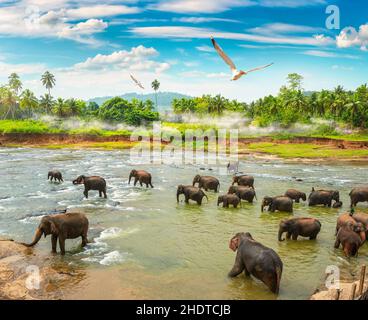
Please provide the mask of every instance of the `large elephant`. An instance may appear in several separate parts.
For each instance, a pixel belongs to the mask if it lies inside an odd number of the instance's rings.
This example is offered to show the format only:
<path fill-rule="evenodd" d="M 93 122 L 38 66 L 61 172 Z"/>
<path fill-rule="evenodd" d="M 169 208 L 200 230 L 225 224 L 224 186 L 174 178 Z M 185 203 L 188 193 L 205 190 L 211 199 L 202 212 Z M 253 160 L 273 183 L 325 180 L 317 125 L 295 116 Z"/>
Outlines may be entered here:
<path fill-rule="evenodd" d="M 146 171 L 142 170 L 132 170 L 130 173 L 129 178 L 129 182 L 128 182 L 130 185 L 131 179 L 133 176 L 134 178 L 134 185 L 135 187 L 137 183 L 139 180 L 140 186 L 143 186 L 144 183 L 148 189 L 149 186 L 151 186 L 151 188 L 154 188 L 152 184 L 152 178 L 151 174 Z"/>
<path fill-rule="evenodd" d="M 286 239 L 282 239 L 282 235 L 286 232 L 287 234 L 286 238 L 288 239 L 297 240 L 298 236 L 307 237 L 311 240 L 315 240 L 321 229 L 321 224 L 319 220 L 312 218 L 291 218 L 293 219 L 284 220 L 280 222 L 279 228 L 278 241 L 283 241 Z"/>
<path fill-rule="evenodd" d="M 237 252 L 235 263 L 232 269 L 229 273 L 229 277 L 236 277 L 244 271 L 245 275 L 248 276 L 252 275 L 266 284 L 269 289 L 274 293 L 278 294 L 283 268 L 283 264 L 280 258 L 276 252 L 253 239 L 250 233 L 237 233 L 230 241 L 229 245 L 230 249 Z"/>
<path fill-rule="evenodd" d="M 82 236 L 82 247 L 86 246 L 88 242 L 87 236 L 89 224 L 88 220 L 84 214 L 78 213 L 66 213 L 62 214 L 51 215 L 43 217 L 37 229 L 35 234 L 34 239 L 31 244 L 24 243 L 22 244 L 28 247 L 32 247 L 38 243 L 42 236 L 52 235 L 51 239 L 52 247 L 52 252 L 56 254 L 57 240 L 59 240 L 59 244 L 62 256 L 65 254 L 65 239 L 75 239 Z"/>
<path fill-rule="evenodd" d="M 292 213 L 293 211 L 293 200 L 288 197 L 283 196 L 271 197 L 266 196 L 263 200 L 261 208 L 262 212 L 264 211 L 264 207 L 268 207 L 268 211 L 271 212 L 279 211 Z"/>
<path fill-rule="evenodd" d="M 332 206 L 332 201 L 340 202 L 340 200 L 339 191 L 333 190 L 315 190 L 313 187 L 312 190 L 310 194 L 308 199 L 309 201 L 309 206 L 313 206 L 322 205 L 330 207 Z"/>
<path fill-rule="evenodd" d="M 349 195 L 350 195 L 351 203 L 351 207 L 355 207 L 359 202 L 368 202 L 368 187 L 361 187 L 359 188 L 355 188 L 351 191 Z"/>
<path fill-rule="evenodd" d="M 248 201 L 249 203 L 253 203 L 255 197 L 257 200 L 255 189 L 254 191 L 253 187 L 239 186 L 230 186 L 229 191 L 228 189 L 228 194 L 235 194 L 242 200 Z"/>
<path fill-rule="evenodd" d="M 358 255 L 359 248 L 362 246 L 363 242 L 360 236 L 361 232 L 364 229 L 359 229 L 357 226 L 350 223 L 347 224 L 342 226 L 339 230 L 336 236 L 336 239 L 334 247 L 337 249 L 340 245 L 341 244 L 346 257 L 354 257 Z"/>
<path fill-rule="evenodd" d="M 237 184 L 240 186 L 243 186 L 254 187 L 254 178 L 253 176 L 245 175 L 241 175 L 239 176 L 237 175 L 233 177 L 233 180 L 232 185 Z"/>
<path fill-rule="evenodd" d="M 50 179 L 51 183 L 54 179 L 55 183 L 57 180 L 59 183 L 64 181 L 62 176 L 61 172 L 56 170 L 53 170 L 48 172 L 48 179 L 47 177 L 48 181 Z"/>
<path fill-rule="evenodd" d="M 104 178 L 98 176 L 94 176 L 88 177 L 82 175 L 77 178 L 77 179 L 73 180 L 73 184 L 76 185 L 80 184 L 84 184 L 85 189 L 84 192 L 85 197 L 88 198 L 88 194 L 89 190 L 97 190 L 99 191 L 99 195 L 101 198 L 103 193 L 104 194 L 104 198 L 107 198 L 106 189 L 106 182 Z"/>
<path fill-rule="evenodd" d="M 201 205 L 203 199 L 205 196 L 208 202 L 208 198 L 207 196 L 203 191 L 202 189 L 196 187 L 190 186 L 179 185 L 177 189 L 177 202 L 179 202 L 179 196 L 184 193 L 185 199 L 185 203 L 189 203 L 189 200 L 195 201 L 199 205 Z"/>
<path fill-rule="evenodd" d="M 209 176 L 204 176 L 196 175 L 193 180 L 193 184 L 191 185 L 195 186 L 198 182 L 198 187 L 201 188 L 205 189 L 205 191 L 212 190 L 215 192 L 219 192 L 220 184 L 219 180 L 217 178 Z"/>
<path fill-rule="evenodd" d="M 354 220 L 363 224 L 367 230 L 367 232 L 368 232 L 368 214 L 360 212 L 356 213 L 353 213 L 352 216 L 354 219 Z"/>
<path fill-rule="evenodd" d="M 306 194 L 303 192 L 299 191 L 295 189 L 288 189 L 285 193 L 285 195 L 293 200 L 297 203 L 299 203 L 301 199 L 304 201 L 306 201 Z"/>
<path fill-rule="evenodd" d="M 233 194 L 226 194 L 218 197 L 218 199 L 217 206 L 218 206 L 222 203 L 224 208 L 229 208 L 230 204 L 231 205 L 235 208 L 237 208 L 240 202 L 240 198 L 237 195 Z"/>
<path fill-rule="evenodd" d="M 340 215 L 337 220 L 336 229 L 336 235 L 341 227 L 349 225 L 353 230 L 354 231 L 358 233 L 363 243 L 366 239 L 366 235 L 367 227 L 365 223 L 361 221 L 358 219 L 362 216 L 358 215 L 360 214 L 352 215 L 348 213 L 347 213 Z"/>

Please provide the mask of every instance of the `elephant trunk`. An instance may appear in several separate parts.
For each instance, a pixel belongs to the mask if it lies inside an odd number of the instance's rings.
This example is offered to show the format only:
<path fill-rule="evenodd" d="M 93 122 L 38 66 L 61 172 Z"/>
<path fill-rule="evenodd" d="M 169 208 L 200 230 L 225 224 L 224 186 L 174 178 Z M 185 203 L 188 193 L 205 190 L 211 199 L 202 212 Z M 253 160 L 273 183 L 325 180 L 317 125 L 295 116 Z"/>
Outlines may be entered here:
<path fill-rule="evenodd" d="M 285 239 L 282 239 L 282 236 L 284 232 L 283 231 L 281 227 L 279 230 L 278 237 L 278 241 L 283 242 L 281 241 L 285 241 Z"/>
<path fill-rule="evenodd" d="M 27 247 L 32 247 L 36 245 L 38 243 L 42 236 L 43 232 L 39 227 L 36 231 L 34 238 L 32 242 L 32 243 L 29 244 L 23 243 L 22 244 Z"/>
<path fill-rule="evenodd" d="M 131 175 L 130 173 L 129 178 L 128 184 L 130 184 L 132 176 L 132 173 Z"/>
<path fill-rule="evenodd" d="M 264 212 L 265 203 L 263 200 L 261 207 L 261 211 Z"/>
<path fill-rule="evenodd" d="M 204 196 L 207 200 L 208 203 L 209 201 L 208 197 L 205 193 Z"/>
<path fill-rule="evenodd" d="M 177 192 L 177 201 L 179 204 L 179 195 L 182 193 L 178 192 Z"/>

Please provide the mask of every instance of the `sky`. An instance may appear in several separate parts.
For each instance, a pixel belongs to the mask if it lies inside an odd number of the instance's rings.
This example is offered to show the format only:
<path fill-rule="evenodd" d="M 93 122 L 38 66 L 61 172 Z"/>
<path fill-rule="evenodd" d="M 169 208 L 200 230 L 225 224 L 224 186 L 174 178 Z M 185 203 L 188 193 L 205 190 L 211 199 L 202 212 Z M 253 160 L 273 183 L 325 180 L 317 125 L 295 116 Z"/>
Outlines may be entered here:
<path fill-rule="evenodd" d="M 71 1 L 65 0 L 0 0 L 0 84 L 6 82 L 9 74 L 15 71 L 22 78 L 24 88 L 32 89 L 38 97 L 46 92 L 40 81 L 42 73 L 48 70 L 56 76 L 56 85 L 52 92 L 53 96 L 84 98 L 119 95 L 130 92 L 148 93 L 152 92 L 150 84 L 156 77 L 161 83 L 160 91 L 173 91 L 195 96 L 205 94 L 221 94 L 229 98 L 248 102 L 270 94 L 276 94 L 289 73 L 297 72 L 304 77 L 303 85 L 306 90 L 332 89 L 340 84 L 350 90 L 368 82 L 368 5 L 366 0 L 127 0 L 110 0 L 99 2 L 92 0 Z M 273 62 L 273 66 L 262 71 L 251 73 L 237 81 L 230 81 L 232 72 L 212 47 L 210 36 L 214 37 L 240 70 L 246 70 Z M 131 73 L 146 87 L 145 91 L 136 87 L 130 78 Z M 339 8 L 339 19 L 328 18 Z M 330 5 L 335 5 L 332 13 Z"/>

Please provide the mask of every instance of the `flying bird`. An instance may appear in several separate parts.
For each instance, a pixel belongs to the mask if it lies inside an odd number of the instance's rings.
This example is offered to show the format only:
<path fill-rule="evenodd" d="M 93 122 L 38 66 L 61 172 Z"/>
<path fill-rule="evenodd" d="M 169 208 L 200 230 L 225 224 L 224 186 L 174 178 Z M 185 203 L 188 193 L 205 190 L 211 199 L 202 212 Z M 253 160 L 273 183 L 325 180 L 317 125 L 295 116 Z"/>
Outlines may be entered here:
<path fill-rule="evenodd" d="M 137 86 L 144 90 L 145 89 L 143 85 L 142 86 L 141 82 L 139 82 L 131 73 L 130 76 L 131 78 Z"/>
<path fill-rule="evenodd" d="M 243 76 L 248 74 L 248 73 L 264 69 L 274 64 L 274 63 L 248 70 L 249 71 L 238 70 L 233 62 L 225 53 L 222 49 L 217 43 L 213 37 L 211 37 L 211 40 L 214 47 L 218 53 L 222 58 L 230 67 L 233 76 L 231 80 L 235 81 L 239 79 Z"/>

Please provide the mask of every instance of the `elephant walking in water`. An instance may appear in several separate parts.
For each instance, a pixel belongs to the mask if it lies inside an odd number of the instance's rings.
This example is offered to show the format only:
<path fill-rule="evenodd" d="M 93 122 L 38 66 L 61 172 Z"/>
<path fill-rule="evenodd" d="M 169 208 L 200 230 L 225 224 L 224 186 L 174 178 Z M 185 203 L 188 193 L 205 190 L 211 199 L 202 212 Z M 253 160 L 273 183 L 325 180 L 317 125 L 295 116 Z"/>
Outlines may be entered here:
<path fill-rule="evenodd" d="M 274 293 L 278 294 L 280 285 L 283 268 L 283 264 L 277 253 L 271 249 L 254 240 L 250 233 L 237 233 L 230 241 L 229 248 L 235 252 L 237 252 L 235 263 L 232 269 L 229 273 L 229 277 L 236 277 L 244 271 L 245 275 L 248 276 L 252 275 L 266 284 L 269 289 Z"/>
<path fill-rule="evenodd" d="M 195 201 L 199 205 L 201 205 L 203 199 L 205 196 L 208 202 L 208 198 L 206 194 L 201 189 L 196 187 L 190 186 L 179 185 L 177 189 L 177 202 L 179 202 L 179 196 L 184 193 L 185 199 L 185 203 L 189 204 L 189 200 Z"/>
<path fill-rule="evenodd" d="M 286 196 L 292 199 L 297 203 L 301 202 L 299 201 L 301 200 L 306 201 L 306 194 L 302 192 L 295 189 L 289 189 L 285 192 L 285 196 Z"/>
<path fill-rule="evenodd" d="M 59 214 L 47 216 L 43 217 L 37 229 L 35 234 L 34 239 L 31 244 L 21 243 L 28 247 L 32 247 L 36 245 L 43 235 L 46 237 L 48 235 L 52 235 L 51 241 L 52 245 L 52 252 L 56 254 L 57 242 L 59 239 L 59 244 L 62 255 L 65 255 L 65 239 L 75 239 L 82 236 L 82 247 L 86 246 L 88 242 L 87 236 L 89 224 L 88 220 L 84 214 L 78 213 L 67 213 L 65 214 Z"/>
<path fill-rule="evenodd" d="M 293 200 L 288 197 L 283 196 L 271 197 L 265 196 L 262 202 L 261 210 L 263 213 L 265 207 L 269 206 L 268 207 L 268 211 L 271 212 L 279 211 L 292 213 L 293 211 Z"/>
<path fill-rule="evenodd" d="M 237 208 L 241 201 L 239 197 L 235 194 L 226 194 L 218 197 L 217 207 L 218 206 L 222 203 L 224 208 L 229 208 L 230 204 L 231 205 L 235 208 Z"/>
<path fill-rule="evenodd" d="M 253 176 L 245 175 L 241 175 L 239 176 L 237 175 L 233 177 L 233 180 L 232 185 L 237 184 L 239 185 L 237 186 L 246 186 L 255 188 L 254 187 L 254 178 Z"/>
<path fill-rule="evenodd" d="M 134 177 L 134 185 L 135 187 L 138 181 L 140 184 L 140 186 L 144 186 L 142 185 L 145 184 L 147 189 L 150 185 L 151 188 L 154 188 L 152 184 L 152 178 L 151 174 L 146 171 L 142 170 L 132 170 L 130 173 L 129 177 L 129 181 L 128 183 L 130 184 L 132 178 Z"/>
<path fill-rule="evenodd" d="M 307 237 L 311 240 L 315 240 L 321 229 L 321 224 L 319 220 L 312 218 L 291 218 L 293 219 L 284 220 L 280 222 L 278 240 L 283 241 L 286 239 L 282 239 L 282 235 L 286 232 L 287 234 L 286 238 L 288 239 L 292 238 L 292 240 L 297 240 L 298 236 Z"/>
<path fill-rule="evenodd" d="M 73 185 L 84 184 L 85 187 L 84 194 L 87 199 L 89 190 L 97 190 L 99 191 L 99 195 L 101 198 L 103 193 L 104 194 L 104 198 L 107 198 L 106 189 L 106 181 L 102 177 L 96 176 L 87 177 L 83 175 L 81 176 L 80 176 L 76 179 L 73 181 Z"/>
<path fill-rule="evenodd" d="M 50 179 L 51 183 L 54 179 L 55 183 L 57 180 L 59 183 L 64 181 L 62 175 L 60 171 L 56 170 L 53 170 L 48 172 L 48 180 Z"/>
<path fill-rule="evenodd" d="M 351 191 L 349 195 L 350 195 L 351 203 L 351 207 L 355 207 L 359 202 L 368 202 L 368 187 L 362 187 L 360 188 L 355 188 Z"/>
<path fill-rule="evenodd" d="M 312 190 L 309 196 L 309 206 L 313 206 L 322 205 L 330 207 L 332 206 L 332 201 L 340 202 L 340 200 L 339 191 L 333 190 L 315 190 L 313 187 Z"/>
<path fill-rule="evenodd" d="M 242 200 L 250 202 L 248 203 L 253 203 L 255 197 L 257 200 L 256 193 L 253 187 L 239 186 L 230 186 L 229 191 L 228 189 L 228 194 L 235 194 Z"/>
<path fill-rule="evenodd" d="M 205 191 L 212 190 L 217 193 L 218 191 L 219 193 L 220 184 L 219 180 L 217 178 L 209 176 L 204 176 L 196 175 L 193 180 L 193 184 L 191 185 L 195 186 L 198 182 L 198 187 L 201 188 L 205 189 Z"/>

